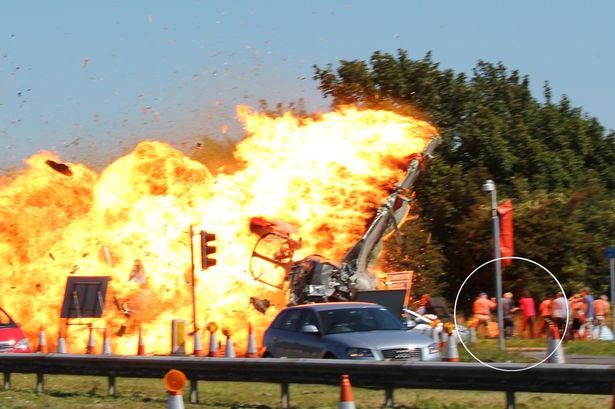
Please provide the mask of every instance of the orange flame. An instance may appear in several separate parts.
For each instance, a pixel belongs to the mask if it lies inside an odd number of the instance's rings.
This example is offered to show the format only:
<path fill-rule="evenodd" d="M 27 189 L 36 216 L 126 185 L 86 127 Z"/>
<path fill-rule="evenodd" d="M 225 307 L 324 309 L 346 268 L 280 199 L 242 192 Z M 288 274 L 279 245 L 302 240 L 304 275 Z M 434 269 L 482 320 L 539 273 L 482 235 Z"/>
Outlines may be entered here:
<path fill-rule="evenodd" d="M 152 141 L 141 142 L 134 151 L 111 164 L 99 175 L 82 164 L 69 164 L 72 175 L 55 170 L 46 161 L 60 162 L 57 155 L 42 151 L 26 160 L 28 166 L 22 173 L 0 184 L 0 304 L 18 320 L 32 341 L 40 324 L 45 322 L 49 339 L 55 339 L 63 323 L 59 318 L 67 276 L 110 276 L 104 312 L 101 319 L 70 319 L 66 334 L 70 352 L 84 352 L 87 343 L 89 323 L 95 328 L 109 327 L 114 351 L 121 354 L 135 354 L 140 325 L 148 352 L 167 354 L 171 348 L 170 321 L 177 318 L 192 322 L 190 226 L 217 234 L 217 265 L 201 272 L 196 255 L 195 288 L 197 296 L 196 323 L 201 332 L 209 321 L 219 323 L 234 333 L 238 348 L 246 347 L 249 321 L 260 334 L 286 302 L 286 293 L 253 280 L 249 270 L 249 262 L 257 237 L 249 231 L 249 221 L 254 215 L 284 221 L 297 226 L 295 235 L 303 241 L 296 259 L 316 252 L 338 260 L 362 234 L 367 220 L 402 174 L 397 164 L 406 156 L 422 150 L 435 129 L 428 123 L 386 111 L 362 110 L 346 107 L 315 119 L 297 118 L 289 114 L 275 119 L 239 106 L 238 113 L 249 136 L 236 146 L 235 157 L 242 165 L 238 171 L 213 176 L 206 167 L 164 143 Z M 250 297 L 264 297 L 273 304 L 263 314 L 250 305 Z M 102 346 L 102 331 L 97 332 L 97 344 Z"/>

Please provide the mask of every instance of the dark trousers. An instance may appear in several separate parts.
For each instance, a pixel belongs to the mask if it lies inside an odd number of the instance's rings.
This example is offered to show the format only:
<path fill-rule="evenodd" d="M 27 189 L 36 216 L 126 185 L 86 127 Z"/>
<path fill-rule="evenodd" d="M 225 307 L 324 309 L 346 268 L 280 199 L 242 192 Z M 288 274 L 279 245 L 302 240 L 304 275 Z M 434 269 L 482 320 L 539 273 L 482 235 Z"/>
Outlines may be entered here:
<path fill-rule="evenodd" d="M 562 337 L 566 325 L 566 321 L 564 318 L 554 317 L 552 319 L 558 327 L 560 338 Z"/>
<path fill-rule="evenodd" d="M 506 338 L 509 338 L 513 336 L 514 328 L 514 323 L 512 318 L 508 317 L 509 318 L 505 317 L 503 318 L 504 330 L 504 334 Z"/>

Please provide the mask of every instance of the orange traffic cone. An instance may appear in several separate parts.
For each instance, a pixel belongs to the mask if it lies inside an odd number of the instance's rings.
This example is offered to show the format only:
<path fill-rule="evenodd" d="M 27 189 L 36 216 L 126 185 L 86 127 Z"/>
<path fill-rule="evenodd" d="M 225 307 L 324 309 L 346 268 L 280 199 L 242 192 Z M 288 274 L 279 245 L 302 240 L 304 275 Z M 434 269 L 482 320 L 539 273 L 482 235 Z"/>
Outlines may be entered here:
<path fill-rule="evenodd" d="M 209 348 L 209 352 L 208 356 L 211 357 L 215 357 L 218 347 L 218 343 L 216 337 L 216 332 L 218 328 L 216 323 L 212 322 L 209 322 L 206 327 L 207 329 L 210 333 Z"/>
<path fill-rule="evenodd" d="M 108 332 L 106 326 L 103 331 L 103 349 L 102 354 L 105 355 L 112 355 L 112 352 L 109 338 L 108 337 Z"/>
<path fill-rule="evenodd" d="M 211 357 L 215 357 L 218 347 L 218 343 L 216 337 L 216 333 L 211 331 L 210 335 L 209 352 L 208 356 Z"/>
<path fill-rule="evenodd" d="M 60 327 L 58 339 L 58 343 L 57 352 L 63 354 L 67 353 L 66 340 L 65 342 L 64 332 L 62 327 Z"/>
<path fill-rule="evenodd" d="M 550 363 L 564 363 L 566 362 L 563 348 L 560 343 L 560 336 L 558 327 L 553 322 L 549 326 L 549 331 L 547 339 L 547 361 Z"/>
<path fill-rule="evenodd" d="M 432 328 L 432 336 L 433 342 L 437 344 L 439 348 L 442 348 L 442 342 L 441 337 L 442 327 L 438 325 L 438 321 L 434 321 Z"/>
<path fill-rule="evenodd" d="M 86 349 L 86 354 L 94 354 L 95 345 L 93 332 L 93 328 L 91 327 L 89 327 L 89 336 L 88 343 Z"/>
<path fill-rule="evenodd" d="M 246 357 L 253 358 L 257 357 L 256 341 L 255 340 L 251 323 L 249 323 L 248 334 L 248 344 Z"/>
<path fill-rule="evenodd" d="M 38 345 L 37 352 L 46 353 L 48 353 L 48 349 L 46 341 L 46 338 L 44 330 L 44 325 L 42 324 L 41 323 L 39 332 Z"/>
<path fill-rule="evenodd" d="M 146 355 L 145 350 L 145 348 L 142 334 L 142 330 L 141 326 L 139 326 L 139 330 L 138 345 L 137 355 Z"/>
<path fill-rule="evenodd" d="M 448 338 L 446 345 L 445 361 L 452 362 L 460 362 L 457 346 L 457 339 L 455 333 L 451 333 Z"/>
<path fill-rule="evenodd" d="M 226 342 L 225 353 L 224 357 L 227 358 L 236 358 L 233 342 L 231 338 L 231 332 L 230 328 L 226 327 L 224 327 L 222 331 L 224 333 L 222 334 L 226 336 Z"/>
<path fill-rule="evenodd" d="M 444 328 L 441 333 L 440 335 L 441 339 L 441 344 L 440 344 L 442 348 L 446 348 L 447 344 L 448 346 L 448 341 L 449 335 L 448 328 Z"/>
<path fill-rule="evenodd" d="M 356 409 L 355 402 L 354 404 L 352 393 L 352 388 L 349 377 L 346 373 L 341 376 L 341 383 L 340 400 L 339 404 L 338 409 Z"/>
<path fill-rule="evenodd" d="M 178 370 L 172 369 L 164 376 L 163 381 L 167 390 L 168 396 L 166 408 L 169 409 L 184 409 L 184 405 L 182 393 L 182 389 L 186 381 L 186 377 L 184 373 Z"/>
<path fill-rule="evenodd" d="M 202 356 L 205 354 L 204 353 L 201 341 L 200 333 L 198 329 L 194 332 L 194 356 Z"/>

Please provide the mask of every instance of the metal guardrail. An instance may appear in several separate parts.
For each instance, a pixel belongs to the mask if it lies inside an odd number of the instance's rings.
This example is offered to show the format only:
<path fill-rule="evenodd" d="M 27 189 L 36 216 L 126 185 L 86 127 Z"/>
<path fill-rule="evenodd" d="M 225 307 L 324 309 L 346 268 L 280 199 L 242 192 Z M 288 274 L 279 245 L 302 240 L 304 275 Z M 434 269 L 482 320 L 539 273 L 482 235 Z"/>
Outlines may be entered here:
<path fill-rule="evenodd" d="M 43 374 L 107 376 L 109 380 L 108 394 L 115 395 L 115 377 L 162 378 L 169 369 L 178 369 L 185 373 L 190 381 L 191 389 L 190 400 L 195 403 L 198 399 L 197 380 L 278 383 L 282 385 L 282 405 L 288 408 L 288 384 L 318 384 L 339 385 L 340 374 L 349 374 L 354 386 L 380 388 L 386 391 L 387 402 L 392 403 L 392 391 L 396 388 L 416 388 L 464 390 L 501 391 L 507 393 L 507 407 L 514 407 L 514 392 L 529 392 L 588 394 L 612 394 L 615 383 L 615 365 L 543 364 L 526 371 L 510 372 L 494 370 L 478 363 L 366 361 L 314 359 L 237 359 L 177 356 L 123 356 L 56 354 L 0 354 L 0 372 L 4 372 L 4 388 L 10 388 L 10 373 L 37 373 L 37 390 L 43 391 Z M 531 364 L 503 363 L 496 365 L 502 369 L 519 370 Z"/>

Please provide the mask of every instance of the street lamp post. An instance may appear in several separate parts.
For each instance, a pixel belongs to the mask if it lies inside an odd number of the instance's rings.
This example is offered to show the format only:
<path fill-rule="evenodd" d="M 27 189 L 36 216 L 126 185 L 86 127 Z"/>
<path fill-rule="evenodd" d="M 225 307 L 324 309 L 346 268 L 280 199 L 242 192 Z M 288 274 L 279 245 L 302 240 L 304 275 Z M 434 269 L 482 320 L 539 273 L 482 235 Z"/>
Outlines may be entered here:
<path fill-rule="evenodd" d="M 496 298 L 497 304 L 498 332 L 498 340 L 499 350 L 503 352 L 505 349 L 503 317 L 502 296 L 501 259 L 499 260 L 500 256 L 499 229 L 499 219 L 497 211 L 497 195 L 495 183 L 491 180 L 487 180 L 482 187 L 483 192 L 491 194 L 491 211 L 493 230 L 494 253 L 495 265 Z"/>

